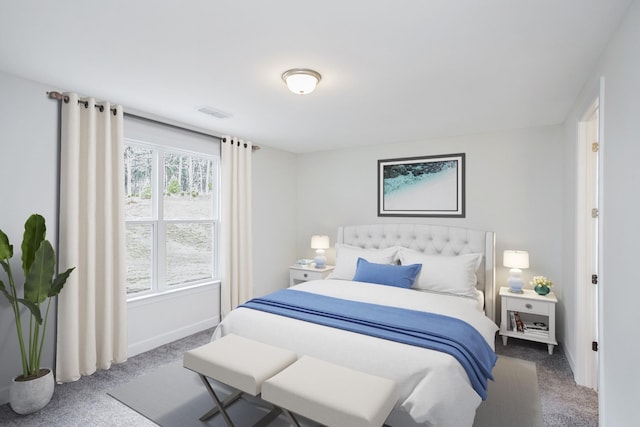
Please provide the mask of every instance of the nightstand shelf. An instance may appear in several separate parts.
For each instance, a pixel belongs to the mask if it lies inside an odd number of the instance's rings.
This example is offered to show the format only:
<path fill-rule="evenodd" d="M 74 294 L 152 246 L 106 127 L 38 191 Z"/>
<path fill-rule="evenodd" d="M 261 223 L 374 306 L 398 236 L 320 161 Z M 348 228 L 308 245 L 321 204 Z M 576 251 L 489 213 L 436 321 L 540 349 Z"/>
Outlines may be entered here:
<path fill-rule="evenodd" d="M 290 287 L 300 283 L 312 280 L 319 280 L 324 279 L 333 271 L 334 267 L 328 265 L 323 268 L 308 267 L 298 266 L 294 265 L 289 267 L 290 271 Z"/>
<path fill-rule="evenodd" d="M 500 333 L 505 347 L 509 337 L 544 343 L 548 344 L 548 350 L 549 354 L 553 354 L 553 346 L 557 344 L 556 335 L 555 307 L 557 300 L 554 293 L 552 292 L 545 296 L 538 295 L 535 291 L 525 288 L 521 294 L 510 292 L 508 287 L 500 287 L 501 306 L 502 304 L 501 315 Z M 512 314 L 518 313 L 518 314 L 523 323 L 544 323 L 547 327 L 547 331 L 529 329 L 521 332 L 512 326 Z"/>

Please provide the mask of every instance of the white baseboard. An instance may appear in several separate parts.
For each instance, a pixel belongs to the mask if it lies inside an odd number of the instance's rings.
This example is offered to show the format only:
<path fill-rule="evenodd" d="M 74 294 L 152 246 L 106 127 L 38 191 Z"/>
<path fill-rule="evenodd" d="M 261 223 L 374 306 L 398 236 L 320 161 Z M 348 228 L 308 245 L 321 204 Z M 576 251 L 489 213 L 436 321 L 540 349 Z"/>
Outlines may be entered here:
<path fill-rule="evenodd" d="M 576 378 L 576 365 L 574 356 L 572 352 L 566 347 L 568 346 L 564 346 L 563 351 L 564 349 L 564 353 L 574 377 L 574 382 Z"/>
<path fill-rule="evenodd" d="M 196 333 L 216 326 L 219 322 L 218 318 L 211 318 L 199 322 L 152 337 L 136 343 L 129 344 L 128 349 L 128 357 L 132 357 L 150 350 Z"/>

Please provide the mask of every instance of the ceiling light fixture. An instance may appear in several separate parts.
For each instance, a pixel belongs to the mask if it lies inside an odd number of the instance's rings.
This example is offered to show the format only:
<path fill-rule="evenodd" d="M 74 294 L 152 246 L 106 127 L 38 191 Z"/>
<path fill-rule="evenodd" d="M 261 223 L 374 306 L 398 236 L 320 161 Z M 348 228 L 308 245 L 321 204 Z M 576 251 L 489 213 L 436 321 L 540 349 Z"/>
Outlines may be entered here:
<path fill-rule="evenodd" d="M 282 75 L 282 78 L 291 92 L 304 95 L 313 92 L 317 85 L 321 79 L 321 75 L 317 72 L 313 70 L 296 68 L 285 71 Z"/>

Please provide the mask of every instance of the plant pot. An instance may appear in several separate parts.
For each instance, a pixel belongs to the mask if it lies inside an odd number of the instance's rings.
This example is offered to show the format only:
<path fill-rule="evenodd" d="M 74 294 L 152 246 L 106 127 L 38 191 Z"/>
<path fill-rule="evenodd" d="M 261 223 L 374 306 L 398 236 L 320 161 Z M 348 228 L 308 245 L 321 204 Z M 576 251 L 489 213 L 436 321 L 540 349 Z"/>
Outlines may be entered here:
<path fill-rule="evenodd" d="M 13 411 L 19 414 L 24 415 L 38 411 L 47 405 L 52 397 L 54 389 L 54 380 L 52 370 L 44 368 L 40 371 L 48 370 L 47 374 L 27 381 L 18 381 L 15 379 L 11 382 L 9 393 L 9 402 Z"/>
<path fill-rule="evenodd" d="M 550 292 L 550 288 L 548 286 L 544 286 L 536 285 L 534 288 L 535 291 L 540 295 L 546 295 Z"/>

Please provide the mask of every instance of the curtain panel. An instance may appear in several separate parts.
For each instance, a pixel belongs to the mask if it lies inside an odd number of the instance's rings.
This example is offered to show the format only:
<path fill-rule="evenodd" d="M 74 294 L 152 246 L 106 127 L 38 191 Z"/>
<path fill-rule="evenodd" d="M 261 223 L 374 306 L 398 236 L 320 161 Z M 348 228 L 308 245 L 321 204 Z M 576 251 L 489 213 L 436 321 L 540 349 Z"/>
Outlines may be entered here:
<path fill-rule="evenodd" d="M 67 93 L 68 101 L 62 102 L 61 121 L 59 264 L 76 266 L 76 271 L 70 278 L 58 298 L 56 377 L 57 382 L 77 381 L 82 375 L 90 375 L 98 369 L 109 369 L 112 363 L 125 362 L 127 355 L 125 242 L 124 215 L 123 112 L 121 106 L 113 106 L 108 103 L 97 104 L 93 98 L 79 99 L 77 94 Z"/>
<path fill-rule="evenodd" d="M 253 292 L 252 263 L 252 173 L 252 143 L 233 137 L 226 136 L 222 138 L 221 149 L 222 192 L 221 215 L 222 243 L 221 252 L 222 273 L 221 290 L 221 312 L 223 318 L 234 308 L 252 298 Z"/>

